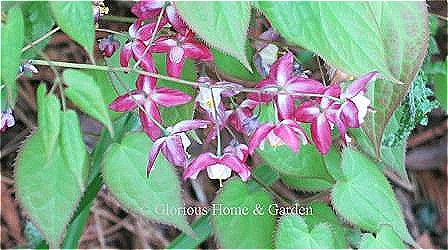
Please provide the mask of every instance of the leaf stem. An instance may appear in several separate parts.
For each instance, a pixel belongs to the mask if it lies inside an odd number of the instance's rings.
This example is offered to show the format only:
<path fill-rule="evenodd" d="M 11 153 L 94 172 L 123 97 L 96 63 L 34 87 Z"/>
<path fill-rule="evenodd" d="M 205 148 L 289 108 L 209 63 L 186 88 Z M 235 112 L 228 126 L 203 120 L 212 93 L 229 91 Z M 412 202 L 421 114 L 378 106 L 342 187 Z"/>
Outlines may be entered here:
<path fill-rule="evenodd" d="M 60 27 L 56 27 L 56 28 L 50 31 L 41 37 L 29 44 L 23 48 L 22 47 L 21 53 L 22 53 L 31 48 L 37 44 L 44 40 L 53 34 L 60 30 Z"/>
<path fill-rule="evenodd" d="M 105 21 L 119 22 L 126 23 L 133 23 L 138 19 L 136 18 L 127 17 L 117 16 L 112 16 L 106 15 L 101 17 L 101 19 Z"/>
<path fill-rule="evenodd" d="M 126 37 L 128 36 L 124 34 L 123 33 L 115 31 L 108 29 L 100 28 L 96 28 L 96 31 L 109 33 L 119 35 Z"/>
<path fill-rule="evenodd" d="M 232 90 L 237 92 L 258 93 L 283 94 L 294 96 L 309 97 L 323 97 L 342 103 L 344 102 L 341 99 L 331 96 L 321 94 L 301 93 L 291 93 L 284 90 L 280 90 L 274 91 L 261 88 L 249 88 L 241 86 L 236 86 L 232 84 L 219 84 L 209 85 L 205 83 L 194 82 L 176 78 L 158 74 L 149 72 L 143 70 L 135 69 L 127 67 L 117 67 L 88 64 L 71 63 L 65 62 L 54 61 L 34 60 L 30 60 L 31 64 L 48 66 L 53 65 L 59 67 L 71 68 L 84 69 L 89 69 L 105 71 L 133 72 L 144 75 L 164 80 L 171 81 L 195 87 L 214 88 L 220 88 Z"/>

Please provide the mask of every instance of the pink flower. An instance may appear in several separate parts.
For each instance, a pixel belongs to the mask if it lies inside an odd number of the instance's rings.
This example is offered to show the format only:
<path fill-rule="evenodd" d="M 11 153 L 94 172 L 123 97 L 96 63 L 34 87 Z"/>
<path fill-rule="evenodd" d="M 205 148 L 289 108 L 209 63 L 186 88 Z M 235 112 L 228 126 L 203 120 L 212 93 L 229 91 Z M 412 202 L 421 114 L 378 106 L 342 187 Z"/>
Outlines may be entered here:
<path fill-rule="evenodd" d="M 178 166 L 185 167 L 186 163 L 187 157 L 186 149 L 192 144 L 185 133 L 186 131 L 201 128 L 206 128 L 210 121 L 198 120 L 187 120 L 178 123 L 174 126 L 166 129 L 170 132 L 170 135 L 157 139 L 154 143 L 149 156 L 149 161 L 147 167 L 147 174 L 148 176 L 158 155 L 161 150 L 167 160 L 173 165 Z"/>
<path fill-rule="evenodd" d="M 252 111 L 257 107 L 258 104 L 259 103 L 250 99 L 247 99 L 242 102 L 238 108 L 229 115 L 228 119 L 228 123 L 234 127 L 238 132 L 248 134 L 254 130 L 253 117 Z"/>
<path fill-rule="evenodd" d="M 11 127 L 15 125 L 15 121 L 14 117 L 10 108 L 7 108 L 5 112 L 2 111 L 0 117 L 0 133 L 5 132 L 7 128 Z"/>
<path fill-rule="evenodd" d="M 234 155 L 242 162 L 246 162 L 248 155 L 248 146 L 244 144 L 240 144 L 239 142 L 234 139 L 233 139 L 226 148 L 224 148 L 223 152 L 226 153 L 230 153 Z"/>
<path fill-rule="evenodd" d="M 111 35 L 106 38 L 101 39 L 98 46 L 99 49 L 103 55 L 103 56 L 107 57 L 111 57 L 114 53 L 120 46 L 120 44 L 118 40 L 114 39 L 112 35 Z"/>
<path fill-rule="evenodd" d="M 307 144 L 309 140 L 308 139 L 302 127 L 296 122 L 292 120 L 283 120 L 278 124 L 266 123 L 257 128 L 252 136 L 249 141 L 249 153 L 252 155 L 257 147 L 263 148 L 263 142 L 267 139 L 272 147 L 273 146 L 288 145 L 293 152 L 298 152 L 302 144 Z"/>
<path fill-rule="evenodd" d="M 184 104 L 190 101 L 191 97 L 180 91 L 173 89 L 163 87 L 157 88 L 155 87 L 156 79 L 141 74 L 138 78 L 136 83 L 137 89 L 128 94 L 123 95 L 118 97 L 109 105 L 109 109 L 116 112 L 128 112 L 135 109 L 140 105 L 139 114 L 143 129 L 153 141 L 161 136 L 160 128 L 154 123 L 152 119 L 156 120 L 157 122 L 161 123 L 160 112 L 156 104 L 166 107 L 170 107 Z"/>
<path fill-rule="evenodd" d="M 212 61 L 213 57 L 211 53 L 207 47 L 195 39 L 192 32 L 189 30 L 184 34 L 178 33 L 175 37 L 165 36 L 160 37 L 151 48 L 152 52 L 160 53 L 167 52 L 166 64 L 167 70 L 167 75 L 178 78 L 181 76 L 182 70 L 186 57 L 195 60 Z"/>
<path fill-rule="evenodd" d="M 296 93 L 300 93 L 304 94 L 309 93 L 320 94 L 326 89 L 320 82 L 301 76 L 296 76 L 294 73 L 294 68 L 293 64 L 294 60 L 292 52 L 288 52 L 287 54 L 278 59 L 276 63 L 273 64 L 270 70 L 268 78 L 261 81 L 256 85 L 257 88 L 268 91 L 276 92 L 282 90 L 292 94 Z M 248 97 L 253 100 L 261 102 L 270 102 L 274 97 L 278 112 L 279 120 L 288 119 L 293 119 L 295 108 L 293 95 L 285 94 L 274 95 L 270 93 L 251 93 Z"/>
<path fill-rule="evenodd" d="M 247 181 L 251 173 L 250 168 L 237 156 L 231 153 L 225 153 L 221 156 L 217 156 L 209 152 L 200 155 L 185 169 L 183 175 L 183 179 L 191 178 L 195 179 L 200 171 L 207 169 L 208 176 L 212 179 L 221 179 L 221 180 L 229 178 L 232 170 L 237 173 L 243 181 Z"/>
<path fill-rule="evenodd" d="M 129 33 L 130 41 L 125 44 L 121 50 L 120 55 L 120 63 L 122 67 L 128 67 L 131 55 L 135 61 L 138 61 L 143 55 L 147 45 L 145 43 L 151 38 L 156 27 L 156 23 L 147 24 L 143 26 L 141 24 L 143 20 L 139 19 L 133 24 L 129 28 Z M 146 53 L 142 60 L 140 64 L 143 69 L 150 72 L 155 72 L 155 66 L 152 57 L 151 53 Z M 159 25 L 158 30 L 164 25 L 163 23 Z"/>
<path fill-rule="evenodd" d="M 140 1 L 132 6 L 131 11 L 134 15 L 135 15 L 140 19 L 146 19 L 158 16 L 159 15 L 162 8 L 165 3 L 165 1 L 150 0 L 142 0 L 144 1 Z"/>
<path fill-rule="evenodd" d="M 340 104 L 328 98 L 320 98 L 320 102 L 313 100 L 301 103 L 296 111 L 296 121 L 302 122 L 311 123 L 311 136 L 318 150 L 323 154 L 327 154 L 332 144 L 331 129 L 331 124 L 336 123 L 342 133 L 340 134 L 345 136 L 346 129 L 344 124 L 338 119 L 338 115 Z M 338 97 L 341 91 L 339 85 L 332 84 L 328 88 L 323 94 L 329 96 Z"/>

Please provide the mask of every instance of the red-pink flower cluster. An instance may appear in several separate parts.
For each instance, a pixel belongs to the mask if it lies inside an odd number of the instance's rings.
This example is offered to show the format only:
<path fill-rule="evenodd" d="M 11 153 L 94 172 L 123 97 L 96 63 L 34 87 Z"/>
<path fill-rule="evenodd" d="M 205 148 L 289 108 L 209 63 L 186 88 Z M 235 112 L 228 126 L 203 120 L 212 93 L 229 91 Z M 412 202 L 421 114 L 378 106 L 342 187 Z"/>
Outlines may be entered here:
<path fill-rule="evenodd" d="M 195 178 L 201 170 L 206 170 L 211 179 L 228 179 L 234 170 L 245 182 L 250 176 L 251 170 L 246 163 L 248 155 L 254 153 L 257 148 L 263 149 L 266 139 L 272 146 L 287 145 L 293 152 L 298 152 L 302 144 L 313 143 L 322 154 L 328 153 L 332 143 L 331 129 L 336 125 L 344 143 L 348 143 L 347 129 L 359 127 L 367 112 L 370 102 L 364 95 L 366 91 L 366 84 L 375 77 L 376 72 L 369 73 L 354 81 L 349 87 L 342 91 L 338 83 L 326 86 L 320 82 L 298 74 L 294 69 L 294 55 L 289 51 L 276 61 L 270 68 L 268 76 L 257 84 L 237 108 L 233 99 L 231 109 L 224 105 L 223 98 L 230 98 L 246 90 L 240 85 L 228 82 L 216 82 L 204 76 L 198 79 L 199 91 L 195 101 L 197 108 L 205 113 L 205 119 L 184 121 L 165 129 L 160 115 L 159 106 L 168 107 L 185 104 L 190 101 L 191 97 L 178 90 L 157 86 L 157 79 L 144 75 L 139 76 L 136 83 L 136 89 L 116 98 L 108 107 L 115 112 L 128 112 L 138 108 L 143 129 L 154 142 L 148 159 L 147 174 L 149 174 L 160 151 L 170 163 L 184 168 L 183 179 Z M 129 27 L 129 40 L 120 50 L 120 62 L 123 67 L 128 67 L 131 56 L 147 72 L 158 73 L 151 53 L 167 53 L 166 63 L 167 74 L 172 77 L 179 78 L 186 58 L 203 61 L 212 61 L 213 57 L 209 49 L 195 38 L 194 34 L 184 22 L 173 5 L 166 6 L 164 1 L 140 1 L 132 7 L 132 11 L 139 19 Z M 206 152 L 191 160 L 187 150 L 191 143 L 186 133 L 191 130 L 208 128 L 210 129 L 205 143 L 217 139 L 218 145 L 216 153 Z M 275 120 L 261 125 L 254 111 L 259 105 L 272 102 L 276 110 Z M 115 51 L 117 44 L 106 38 L 100 45 L 105 56 L 109 56 Z M 221 153 L 220 135 L 225 128 L 234 138 Z M 174 35 L 153 36 L 168 23 L 172 29 Z M 249 137 L 248 145 L 237 142 L 233 130 Z M 300 123 L 311 123 L 311 138 L 310 140 Z M 158 23 L 143 24 L 144 19 L 159 17 Z M 159 15 L 165 6 L 163 17 Z"/>

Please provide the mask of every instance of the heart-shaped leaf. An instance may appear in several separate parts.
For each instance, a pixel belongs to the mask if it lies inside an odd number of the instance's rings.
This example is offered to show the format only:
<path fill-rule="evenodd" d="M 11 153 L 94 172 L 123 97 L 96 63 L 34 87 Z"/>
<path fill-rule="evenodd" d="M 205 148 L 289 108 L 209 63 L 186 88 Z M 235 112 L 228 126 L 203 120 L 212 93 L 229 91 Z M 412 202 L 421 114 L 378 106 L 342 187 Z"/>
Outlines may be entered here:
<path fill-rule="evenodd" d="M 394 231 L 390 225 L 383 225 L 375 238 L 371 233 L 362 235 L 362 241 L 361 239 L 360 249 L 403 249 L 407 248 L 403 243 L 399 237 Z"/>
<path fill-rule="evenodd" d="M 78 117 L 74 111 L 61 112 L 58 110 L 51 110 L 39 109 L 39 117 L 46 116 L 41 112 L 54 112 L 61 116 L 60 133 L 56 133 L 57 140 L 50 155 L 43 154 L 41 149 L 46 147 L 47 140 L 42 131 L 49 128 L 39 127 L 36 133 L 27 140 L 18 156 L 16 171 L 16 177 L 17 195 L 22 206 L 39 228 L 52 248 L 57 248 L 61 242 L 66 226 L 69 222 L 84 191 L 87 179 L 88 169 L 87 151 L 82 138 L 80 128 Z M 44 103 L 37 103 L 42 106 Z"/>
<path fill-rule="evenodd" d="M 178 178 L 173 168 L 164 157 L 160 154 L 156 161 L 149 177 L 146 176 L 146 167 L 148 159 L 148 153 L 152 146 L 151 140 L 144 133 L 140 132 L 127 135 L 120 144 L 116 143 L 112 144 L 105 154 L 104 158 L 103 177 L 105 183 L 113 195 L 130 210 L 156 221 L 173 225 L 185 232 L 192 233 L 191 229 L 186 220 L 181 213 L 171 213 L 172 209 L 179 209 L 183 207 L 180 186 Z M 122 165 L 126 162 L 126 166 Z"/>
<path fill-rule="evenodd" d="M 302 217 L 293 215 L 288 215 L 281 217 L 275 237 L 275 247 L 279 249 L 329 249 L 334 248 L 333 232 L 328 224 L 322 223 L 315 225 L 311 231 L 308 226 Z"/>
<path fill-rule="evenodd" d="M 338 181 L 332 191 L 332 202 L 335 209 L 339 214 L 352 223 L 357 225 L 362 229 L 374 232 L 379 232 L 381 224 L 390 224 L 398 235 L 407 242 L 413 245 L 414 241 L 408 231 L 398 203 L 390 185 L 380 170 L 367 158 L 360 153 L 348 148 L 343 151 L 342 163 L 342 167 L 346 180 Z"/>
<path fill-rule="evenodd" d="M 328 224 L 332 229 L 335 245 L 333 246 L 337 249 L 344 249 L 348 248 L 348 243 L 345 236 L 341 223 L 331 208 L 327 204 L 320 202 L 316 202 L 309 205 L 312 207 L 312 215 L 308 216 L 304 216 L 303 218 L 306 223 L 311 229 L 318 225 L 322 223 Z"/>
<path fill-rule="evenodd" d="M 247 69 L 252 70 L 246 56 L 246 33 L 248 29 L 250 18 L 250 1 L 227 1 L 223 2 L 217 1 L 177 1 L 175 6 L 187 24 L 203 39 L 209 44 L 238 59 Z"/>
<path fill-rule="evenodd" d="M 112 122 L 109 115 L 107 105 L 104 100 L 101 90 L 91 76 L 78 70 L 73 70 L 69 69 L 64 71 L 63 75 L 64 79 L 68 86 L 64 91 L 68 98 L 80 108 L 84 112 L 90 115 L 98 120 L 106 126 L 109 130 L 113 136 Z"/>
<path fill-rule="evenodd" d="M 270 166 L 281 174 L 283 182 L 288 185 L 296 189 L 308 191 L 317 191 L 330 188 L 334 182 L 333 178 L 329 174 L 324 163 L 323 158 L 313 145 L 303 145 L 298 153 L 293 152 L 288 146 L 284 145 L 271 147 L 266 141 L 264 147 L 264 148 L 257 151 Z"/>
<path fill-rule="evenodd" d="M 85 48 L 89 54 L 93 54 L 93 50 L 95 35 L 95 30 L 93 14 L 92 3 L 91 1 L 50 1 L 49 3 L 54 17 L 58 25 L 61 29 L 63 31 L 75 41 Z"/>
<path fill-rule="evenodd" d="M 250 193 L 246 184 L 238 179 L 232 179 L 227 181 L 215 200 L 212 207 L 212 220 L 214 227 L 216 236 L 222 248 L 231 248 L 235 249 L 248 248 L 257 248 L 264 249 L 272 247 L 272 236 L 275 225 L 275 217 L 269 214 L 267 209 L 272 204 L 272 198 L 267 193 L 260 191 Z M 230 209 L 236 211 L 232 214 L 224 214 Z M 243 214 L 243 208 L 248 214 Z M 255 212 L 261 211 L 263 214 Z M 239 212 L 234 210 L 240 210 Z"/>
<path fill-rule="evenodd" d="M 5 89 L 2 85 L 1 93 L 1 109 L 3 112 L 6 108 L 6 105 L 14 106 L 17 93 L 16 80 L 16 76 L 19 68 L 21 51 L 24 41 L 24 24 L 23 15 L 19 7 L 12 7 L 8 12 L 6 25 L 2 23 L 1 30 L 1 83 L 5 85 Z"/>

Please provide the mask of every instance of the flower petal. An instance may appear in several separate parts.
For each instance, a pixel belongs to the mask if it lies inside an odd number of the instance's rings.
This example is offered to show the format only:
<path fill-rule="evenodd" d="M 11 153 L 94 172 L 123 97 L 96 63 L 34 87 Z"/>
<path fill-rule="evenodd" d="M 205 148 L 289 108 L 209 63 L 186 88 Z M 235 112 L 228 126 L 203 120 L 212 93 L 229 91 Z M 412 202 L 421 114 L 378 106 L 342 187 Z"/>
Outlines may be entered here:
<path fill-rule="evenodd" d="M 210 121 L 204 120 L 185 120 L 183 121 L 182 121 L 173 126 L 172 131 L 172 133 L 179 133 L 184 132 L 190 130 L 201 128 L 206 128 L 210 123 Z"/>
<path fill-rule="evenodd" d="M 266 123 L 257 128 L 252 136 L 249 141 L 249 153 L 252 154 L 253 154 L 255 149 L 259 146 L 275 126 L 273 123 Z"/>
<path fill-rule="evenodd" d="M 331 85 L 327 87 L 323 94 L 326 96 L 339 97 L 340 95 L 341 90 L 339 85 L 337 84 L 331 84 Z M 335 101 L 326 97 L 322 97 L 320 102 L 320 106 L 322 109 L 326 109 L 335 102 Z"/>
<path fill-rule="evenodd" d="M 181 17 L 178 13 L 176 9 L 173 5 L 170 5 L 166 7 L 165 11 L 168 21 L 177 32 L 182 34 L 186 33 L 186 32 L 188 28 L 184 21 L 183 21 Z"/>
<path fill-rule="evenodd" d="M 324 114 L 322 114 L 318 116 L 318 118 L 312 123 L 311 128 L 311 135 L 314 142 L 317 148 L 321 153 L 322 154 L 327 154 L 331 146 L 332 142 L 331 131 L 329 123 L 327 119 Z"/>
<path fill-rule="evenodd" d="M 154 32 L 158 32 L 155 30 L 157 23 L 149 23 L 151 24 L 147 24 L 138 29 L 137 33 L 136 34 L 136 38 L 142 41 L 146 41 L 150 40 L 153 35 Z M 158 29 L 158 30 L 164 25 L 166 24 L 166 20 L 164 19 L 163 18 L 159 24 Z"/>
<path fill-rule="evenodd" d="M 295 109 L 294 100 L 292 96 L 283 94 L 279 94 L 276 99 L 276 102 L 278 110 L 278 116 L 280 120 L 289 119 L 293 119 Z"/>
<path fill-rule="evenodd" d="M 171 136 L 167 137 L 165 147 L 162 148 L 162 151 L 168 161 L 172 164 L 176 166 L 185 167 L 186 161 L 186 156 L 181 137 L 179 136 L 173 135 L 175 136 Z"/>
<path fill-rule="evenodd" d="M 227 166 L 235 172 L 239 174 L 240 178 L 244 181 L 247 181 L 251 173 L 251 171 L 249 167 L 244 163 L 239 160 L 235 155 L 229 153 L 225 153 L 219 160 L 219 164 L 220 163 L 226 166 Z"/>
<path fill-rule="evenodd" d="M 300 104 L 295 113 L 296 120 L 301 122 L 305 122 L 309 123 L 314 121 L 319 115 L 320 114 L 320 110 L 317 103 L 313 101 L 308 101 Z"/>
<path fill-rule="evenodd" d="M 153 144 L 149 155 L 149 159 L 147 167 L 147 176 L 149 176 L 150 172 L 159 153 L 161 148 L 162 147 L 164 143 L 166 138 L 164 137 L 156 140 Z"/>
<path fill-rule="evenodd" d="M 358 128 L 359 126 L 358 114 L 358 110 L 356 106 L 352 101 L 348 100 L 341 106 L 340 113 L 340 118 L 342 122 L 347 126 L 345 127 L 354 128 Z"/>
<path fill-rule="evenodd" d="M 213 56 L 209 49 L 206 46 L 199 42 L 192 39 L 191 38 L 188 42 L 184 42 L 182 46 L 185 52 L 185 56 L 188 58 L 196 60 L 211 61 L 213 60 Z"/>
<path fill-rule="evenodd" d="M 161 37 L 157 39 L 155 43 L 151 46 L 151 51 L 157 53 L 169 52 L 173 47 L 177 46 L 177 42 L 173 39 L 169 37 L 165 36 L 161 36 Z"/>
<path fill-rule="evenodd" d="M 144 96 L 141 92 L 137 91 L 133 91 L 132 93 L 131 91 L 131 95 L 127 94 L 120 96 L 119 96 L 109 105 L 109 109 L 115 112 L 128 112 L 134 110 L 138 105 L 137 103 L 143 104 Z"/>
<path fill-rule="evenodd" d="M 196 176 L 199 172 L 207 168 L 208 167 L 217 163 L 217 157 L 211 153 L 207 152 L 200 155 L 195 159 L 194 159 L 190 165 L 186 167 L 183 173 L 183 179 L 185 180 L 190 177 Z"/>
<path fill-rule="evenodd" d="M 163 6 L 165 1 L 139 1 L 132 6 L 131 11 L 136 16 L 141 19 L 147 19 L 153 17 L 158 16 Z"/>
<path fill-rule="evenodd" d="M 325 87 L 321 82 L 311 79 L 299 76 L 295 77 L 291 78 L 287 83 L 285 87 L 288 92 L 295 93 L 306 93 L 317 94 L 321 94 L 325 91 Z"/>
<path fill-rule="evenodd" d="M 144 111 L 140 109 L 139 111 L 140 121 L 142 125 L 143 129 L 148 136 L 154 141 L 160 137 L 162 133 L 161 132 L 160 128 L 154 123 L 148 115 L 151 115 L 153 119 L 154 119 L 160 123 L 162 123 L 160 116 L 160 112 L 156 104 L 152 102 L 148 102 L 144 104 L 145 111 Z"/>
<path fill-rule="evenodd" d="M 290 51 L 288 53 L 284 55 L 275 62 L 271 67 L 269 74 L 269 78 L 276 81 L 278 85 L 285 86 L 285 85 L 290 77 L 293 70 L 293 55 Z"/>
<path fill-rule="evenodd" d="M 170 107 L 184 104 L 189 102 L 192 98 L 192 97 L 178 90 L 169 88 L 161 87 L 160 88 L 156 88 L 152 93 L 151 98 L 156 103 L 165 107 Z"/>
<path fill-rule="evenodd" d="M 378 72 L 374 71 L 364 75 L 353 81 L 351 85 L 349 85 L 342 95 L 341 97 L 342 99 L 354 97 L 362 91 L 364 92 L 366 88 L 366 84 L 370 81 L 376 76 Z"/>
<path fill-rule="evenodd" d="M 273 129 L 273 133 L 278 137 L 286 144 L 290 147 L 292 151 L 297 152 L 298 152 L 300 148 L 301 142 L 298 137 L 298 136 L 293 129 L 286 125 L 279 125 L 279 126 Z"/>
<path fill-rule="evenodd" d="M 179 79 L 182 73 L 182 69 L 185 61 L 184 52 L 180 58 L 180 50 L 176 49 L 173 50 L 173 48 L 180 48 L 178 47 L 174 47 L 168 52 L 166 62 L 167 72 L 168 76 L 174 77 Z"/>
<path fill-rule="evenodd" d="M 123 47 L 120 52 L 120 65 L 123 67 L 128 67 L 130 58 L 132 54 L 132 42 L 128 43 L 126 43 Z"/>

